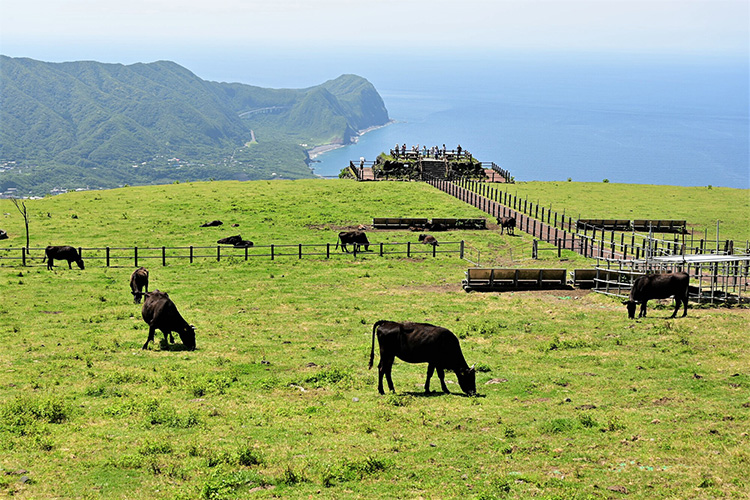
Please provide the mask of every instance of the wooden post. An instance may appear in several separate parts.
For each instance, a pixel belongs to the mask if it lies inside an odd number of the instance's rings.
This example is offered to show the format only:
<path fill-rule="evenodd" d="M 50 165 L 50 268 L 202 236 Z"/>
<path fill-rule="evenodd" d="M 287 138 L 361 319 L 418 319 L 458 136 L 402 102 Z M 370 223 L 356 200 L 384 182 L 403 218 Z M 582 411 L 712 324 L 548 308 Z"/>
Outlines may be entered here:
<path fill-rule="evenodd" d="M 193 256 L 194 254 L 193 247 L 192 244 L 189 248 L 189 263 L 193 264 Z"/>
<path fill-rule="evenodd" d="M 271 253 L 270 258 L 271 256 L 271 260 L 274 260 L 275 256 L 274 255 L 274 244 L 271 244 L 270 249 L 271 249 Z"/>
<path fill-rule="evenodd" d="M 21 248 L 22 252 L 22 264 L 25 268 L 26 264 L 26 247 L 23 247 Z"/>
<path fill-rule="evenodd" d="M 327 243 L 326 246 L 326 259 L 329 259 L 330 257 L 330 243 Z"/>
<path fill-rule="evenodd" d="M 301 259 L 303 254 L 302 245 L 303 244 L 299 244 L 299 259 Z"/>
<path fill-rule="evenodd" d="M 134 247 L 134 264 L 137 269 L 138 267 L 138 248 L 136 247 Z"/>
<path fill-rule="evenodd" d="M 162 262 L 163 266 L 166 266 L 166 247 L 164 246 L 162 246 Z"/>
<path fill-rule="evenodd" d="M 221 257 L 221 251 L 220 253 L 221 248 L 220 245 L 217 245 L 217 262 L 220 261 Z"/>

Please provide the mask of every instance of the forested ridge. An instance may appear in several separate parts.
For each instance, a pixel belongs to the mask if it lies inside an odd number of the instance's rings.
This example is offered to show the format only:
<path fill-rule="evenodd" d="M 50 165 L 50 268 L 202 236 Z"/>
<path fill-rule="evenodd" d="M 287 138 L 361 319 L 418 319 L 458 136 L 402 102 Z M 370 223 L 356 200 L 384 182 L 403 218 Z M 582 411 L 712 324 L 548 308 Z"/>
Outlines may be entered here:
<path fill-rule="evenodd" d="M 388 113 L 378 92 L 365 78 L 348 74 L 307 89 L 267 89 L 239 83 L 207 82 L 176 63 L 165 61 L 127 65 L 87 61 L 56 63 L 0 56 L 0 193 L 28 196 L 81 188 L 109 188 L 129 184 L 154 184 L 188 180 L 290 178 L 311 177 L 306 150 L 320 144 L 351 142 L 359 130 L 388 123 Z"/>

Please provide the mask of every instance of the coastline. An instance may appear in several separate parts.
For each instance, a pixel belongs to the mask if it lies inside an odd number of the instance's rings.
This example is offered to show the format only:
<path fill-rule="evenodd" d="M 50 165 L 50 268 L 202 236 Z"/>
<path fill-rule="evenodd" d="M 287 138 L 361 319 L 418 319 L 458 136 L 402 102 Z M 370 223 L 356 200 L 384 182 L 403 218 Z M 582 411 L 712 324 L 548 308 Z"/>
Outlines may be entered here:
<path fill-rule="evenodd" d="M 395 120 L 389 120 L 387 123 L 366 128 L 367 129 L 358 130 L 356 135 L 351 142 L 347 144 L 333 143 L 316 146 L 308 150 L 307 151 L 310 160 L 314 160 L 318 156 L 327 152 L 357 143 L 360 137 L 367 133 L 387 126 L 395 122 Z"/>

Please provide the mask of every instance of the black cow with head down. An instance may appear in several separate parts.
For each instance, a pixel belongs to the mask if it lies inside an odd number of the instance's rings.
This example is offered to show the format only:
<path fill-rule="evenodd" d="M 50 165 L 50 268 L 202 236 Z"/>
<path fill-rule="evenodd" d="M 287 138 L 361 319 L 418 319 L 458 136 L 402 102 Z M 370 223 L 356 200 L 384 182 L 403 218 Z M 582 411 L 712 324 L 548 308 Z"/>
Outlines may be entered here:
<path fill-rule="evenodd" d="M 154 341 L 155 330 L 158 329 L 163 332 L 166 343 L 168 334 L 170 343 L 175 343 L 171 332 L 177 332 L 187 350 L 195 350 L 196 347 L 194 327 L 186 322 L 178 311 L 175 305 L 166 293 L 157 290 L 145 294 L 145 299 L 142 310 L 142 316 L 144 320 L 149 326 L 149 334 L 147 340 L 141 349 L 146 349 L 149 343 Z"/>
<path fill-rule="evenodd" d="M 438 241 L 437 240 L 434 236 L 426 234 L 419 234 L 418 239 L 422 244 L 431 245 L 434 247 L 439 245 Z"/>
<path fill-rule="evenodd" d="M 131 274 L 130 281 L 131 292 L 134 297 L 134 303 L 139 304 L 145 292 L 148 292 L 148 286 L 149 274 L 147 269 L 143 267 L 140 267 Z"/>
<path fill-rule="evenodd" d="M 378 392 L 384 395 L 383 381 L 385 375 L 390 391 L 395 392 L 391 376 L 392 367 L 396 357 L 409 363 L 429 363 L 425 385 L 425 392 L 429 393 L 430 378 L 436 369 L 444 393 L 450 393 L 444 381 L 444 370 L 455 371 L 460 388 L 468 395 L 476 394 L 475 370 L 466 363 L 456 336 L 447 329 L 429 324 L 408 322 L 401 323 L 381 320 L 373 325 L 371 354 L 368 368 L 373 366 L 375 339 L 377 334 L 380 353 Z"/>
<path fill-rule="evenodd" d="M 509 235 L 514 235 L 514 231 L 516 226 L 516 221 L 515 217 L 497 217 L 497 223 L 501 228 L 501 233 L 502 235 L 505 229 Z"/>
<path fill-rule="evenodd" d="M 681 304 L 684 304 L 684 311 L 682 317 L 687 316 L 689 282 L 690 278 L 688 274 L 684 272 L 678 272 L 674 273 L 668 273 L 654 274 L 640 277 L 634 283 L 631 289 L 629 300 L 623 302 L 627 307 L 629 319 L 635 319 L 636 304 L 641 303 L 639 317 L 646 317 L 647 305 L 648 300 L 653 299 L 663 299 L 674 296 L 675 300 L 675 308 L 671 318 L 675 318 L 679 309 Z"/>
<path fill-rule="evenodd" d="M 360 246 L 364 246 L 365 251 L 369 251 L 369 241 L 365 232 L 363 231 L 353 230 L 355 231 L 344 231 L 339 233 L 335 249 L 338 249 L 339 241 L 341 244 L 342 250 L 348 253 L 347 247 L 348 243 L 355 247 L 356 252 Z"/>
<path fill-rule="evenodd" d="M 80 269 L 84 269 L 84 263 L 77 250 L 71 246 L 47 246 L 45 249 L 45 256 L 42 262 L 47 261 L 47 269 L 51 270 L 54 266 L 54 259 L 63 260 L 67 260 L 69 265 L 69 269 L 72 269 L 71 262 L 76 262 Z"/>

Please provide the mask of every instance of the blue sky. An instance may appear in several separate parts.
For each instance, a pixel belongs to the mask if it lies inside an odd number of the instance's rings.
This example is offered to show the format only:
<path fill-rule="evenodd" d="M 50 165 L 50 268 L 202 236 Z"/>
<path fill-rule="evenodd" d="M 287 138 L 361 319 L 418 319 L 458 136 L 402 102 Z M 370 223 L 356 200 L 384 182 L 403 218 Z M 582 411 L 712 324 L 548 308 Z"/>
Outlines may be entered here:
<path fill-rule="evenodd" d="M 352 44 L 366 49 L 394 50 L 406 57 L 429 51 L 453 52 L 523 50 L 686 53 L 702 54 L 723 53 L 736 54 L 748 53 L 748 0 L 739 0 L 375 0 L 0 0 L 0 47 L 3 54 L 17 57 L 26 56 L 44 60 L 108 59 L 112 62 L 144 62 L 165 58 L 180 47 L 243 48 L 248 51 L 291 50 L 326 52 Z"/>

